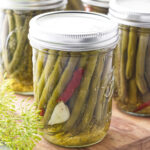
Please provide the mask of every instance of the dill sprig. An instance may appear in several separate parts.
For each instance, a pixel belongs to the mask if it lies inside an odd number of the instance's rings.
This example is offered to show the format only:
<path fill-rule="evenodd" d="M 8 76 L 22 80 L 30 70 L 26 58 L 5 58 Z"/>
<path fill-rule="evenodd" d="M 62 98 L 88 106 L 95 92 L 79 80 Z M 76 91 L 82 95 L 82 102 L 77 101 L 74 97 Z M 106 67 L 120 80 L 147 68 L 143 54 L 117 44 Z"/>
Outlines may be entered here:
<path fill-rule="evenodd" d="M 40 137 L 41 133 L 38 129 L 42 127 L 40 120 L 41 119 L 38 110 L 36 110 L 36 105 L 34 102 L 33 104 L 25 102 L 25 100 L 20 100 L 19 105 L 19 107 L 15 106 L 16 102 L 18 103 L 18 99 L 17 98 L 12 91 L 9 86 L 11 81 L 9 80 L 4 80 L 0 85 L 0 144 L 3 145 L 3 144 L 7 145 L 10 149 L 15 150 L 32 150 L 35 145 L 35 143 L 39 141 L 41 139 Z"/>

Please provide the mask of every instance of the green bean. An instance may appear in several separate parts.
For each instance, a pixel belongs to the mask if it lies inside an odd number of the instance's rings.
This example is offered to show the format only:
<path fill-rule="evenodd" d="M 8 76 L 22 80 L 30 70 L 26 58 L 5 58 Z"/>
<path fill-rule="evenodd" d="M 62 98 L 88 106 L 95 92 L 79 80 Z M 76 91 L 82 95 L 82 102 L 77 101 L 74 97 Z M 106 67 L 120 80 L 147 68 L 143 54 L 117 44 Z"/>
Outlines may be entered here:
<path fill-rule="evenodd" d="M 35 71 L 34 80 L 34 86 L 35 84 L 34 88 L 35 98 L 36 102 L 39 102 L 40 98 L 39 95 L 36 94 L 37 92 L 38 87 L 37 86 L 41 75 L 44 67 L 45 55 L 47 54 L 41 51 L 38 52 L 37 53 L 37 58 L 34 60 L 36 60 L 35 64 L 35 68 L 34 73 Z"/>
<path fill-rule="evenodd" d="M 79 60 L 79 59 L 80 58 L 76 57 L 71 56 L 71 57 L 61 77 L 51 96 L 50 95 L 50 99 L 48 101 L 47 108 L 46 106 L 46 111 L 44 115 L 44 124 L 46 125 L 50 119 L 54 109 L 57 103 L 58 103 L 57 100 L 58 99 L 60 95 L 63 91 L 67 85 L 71 78 L 73 74 L 75 68 Z"/>
<path fill-rule="evenodd" d="M 114 51 L 113 61 L 114 69 L 114 75 L 115 85 L 114 96 L 118 96 L 120 92 L 119 93 L 120 89 L 119 86 L 120 88 L 120 45 L 121 47 L 120 43 L 119 43 Z"/>
<path fill-rule="evenodd" d="M 11 74 L 10 75 L 11 78 L 15 78 L 19 76 L 17 75 L 20 75 L 22 71 L 23 72 L 27 75 L 28 74 L 27 70 L 25 70 L 26 63 L 25 59 L 28 58 L 28 53 L 27 52 L 29 48 L 30 45 L 28 44 L 26 44 L 25 49 L 23 55 L 24 53 L 22 60 L 23 58 L 23 60 L 17 69 L 18 70 L 16 70 Z M 24 76 L 21 75 L 23 80 Z M 25 73 L 25 71 L 26 71 L 26 72 Z"/>
<path fill-rule="evenodd" d="M 13 12 L 12 10 L 7 10 L 6 12 L 8 17 L 8 21 L 9 31 L 8 43 L 9 55 L 8 53 L 9 59 L 8 57 L 9 61 L 12 59 L 12 56 L 16 48 L 17 44 L 16 35 L 15 31 L 16 27 L 15 26 L 15 22 Z"/>
<path fill-rule="evenodd" d="M 16 31 L 17 37 L 17 41 L 19 41 L 21 36 L 23 23 L 24 23 L 22 18 L 23 17 L 19 15 L 15 13 L 14 12 L 14 17 L 16 24 Z"/>
<path fill-rule="evenodd" d="M 134 74 L 135 70 L 136 55 L 137 43 L 138 39 L 137 34 L 137 28 L 133 27 L 130 27 L 129 37 L 128 48 L 128 54 L 126 68 L 126 77 L 128 80 L 132 78 Z"/>
<path fill-rule="evenodd" d="M 138 48 L 136 60 L 136 83 L 139 90 L 142 94 L 144 94 L 148 92 L 149 90 L 144 76 L 145 70 L 145 62 L 146 52 L 149 40 L 149 36 L 144 34 L 145 33 L 140 33 Z M 143 31 L 142 29 L 141 32 Z"/>
<path fill-rule="evenodd" d="M 46 105 L 49 98 L 50 97 L 51 97 L 53 91 L 58 82 L 60 77 L 67 62 L 68 58 L 67 55 L 65 58 L 64 54 L 63 56 L 64 52 L 61 52 L 60 55 L 59 55 L 53 70 L 49 77 L 48 78 L 47 82 L 46 83 L 40 98 L 39 101 L 39 102 L 38 108 L 40 109 L 44 109 L 42 108 Z"/>
<path fill-rule="evenodd" d="M 145 63 L 145 77 L 147 81 L 148 86 L 150 89 L 150 35 L 149 38 L 148 45 L 147 49 Z"/>
<path fill-rule="evenodd" d="M 122 102 L 126 102 L 127 92 L 127 83 L 125 75 L 126 65 L 127 54 L 128 42 L 128 30 L 125 26 L 123 30 L 122 28 L 122 32 L 121 47 L 121 60 L 120 64 L 121 62 L 120 67 L 120 98 Z"/>
<path fill-rule="evenodd" d="M 110 108 L 111 110 L 112 102 L 113 88 L 113 76 L 112 78 L 113 74 L 112 74 L 109 79 L 108 86 L 107 86 L 105 95 L 103 96 L 103 100 L 101 112 L 102 112 L 100 116 L 100 119 L 98 123 L 100 123 L 101 126 L 106 124 L 106 122 L 108 118 L 105 116 L 109 115 L 110 111 L 111 112 Z"/>
<path fill-rule="evenodd" d="M 88 60 L 88 63 L 86 67 L 86 70 L 85 70 L 83 79 L 81 83 L 79 92 L 75 101 L 75 102 L 70 118 L 66 123 L 63 128 L 64 131 L 67 131 L 71 129 L 79 118 L 81 111 L 82 113 L 82 108 L 85 103 L 87 95 L 88 95 L 88 92 L 91 80 L 92 77 L 96 66 L 98 56 L 96 55 L 92 56 L 90 56 Z"/>
<path fill-rule="evenodd" d="M 44 64 L 46 53 L 39 51 L 41 52 L 38 52 L 37 60 L 36 63 L 37 61 L 36 66 L 36 70 L 37 68 L 36 73 L 36 81 L 38 82 L 42 73 L 42 72 L 44 65 Z"/>
<path fill-rule="evenodd" d="M 77 130 L 84 130 L 87 126 L 88 128 L 88 126 L 92 119 L 96 105 L 97 100 L 98 96 L 98 93 L 100 85 L 101 76 L 103 71 L 104 61 L 103 56 L 99 56 L 99 58 L 94 72 L 91 82 L 90 90 L 87 106 L 83 116 L 82 119 L 81 123 L 79 125 L 79 129 Z"/>
<path fill-rule="evenodd" d="M 25 46 L 24 53 L 23 51 L 22 62 L 21 60 L 19 67 L 18 65 L 17 71 L 16 69 L 13 73 L 12 72 L 9 76 L 14 79 L 16 79 L 23 82 L 21 83 L 27 85 L 32 85 L 33 82 L 31 81 L 33 81 L 32 78 L 33 77 L 32 72 L 32 58 L 31 60 L 32 54 L 32 49 L 28 42 L 27 43 Z M 31 82 L 26 82 L 29 81 Z M 23 74 L 25 75 L 22 75 Z"/>
<path fill-rule="evenodd" d="M 15 22 L 13 14 L 13 11 L 11 10 L 6 10 L 6 12 L 8 16 L 9 29 L 9 33 L 15 30 Z"/>
<path fill-rule="evenodd" d="M 106 97 L 106 92 L 108 88 L 108 84 L 110 80 L 110 76 L 109 78 L 110 74 L 112 77 L 112 56 L 109 54 L 105 59 L 104 68 L 101 79 L 100 87 L 99 92 L 98 98 L 95 111 L 95 118 L 98 124 L 100 122 L 102 114 L 103 103 L 106 98 L 105 95 Z"/>
<path fill-rule="evenodd" d="M 138 94 L 137 96 L 138 92 L 135 78 L 133 78 L 129 80 L 129 91 L 128 89 L 129 95 L 129 102 L 128 103 L 132 105 L 136 105 L 137 103 L 137 98 Z"/>
<path fill-rule="evenodd" d="M 54 67 L 57 57 L 57 55 L 55 54 L 49 54 L 47 60 L 46 64 L 40 78 L 37 86 L 38 86 L 37 92 L 36 95 L 39 95 L 40 98 L 43 91 L 44 85 L 45 85 L 48 78 L 48 77 L 52 71 Z"/>
<path fill-rule="evenodd" d="M 79 92 L 79 88 L 77 89 L 76 90 L 73 95 L 69 101 L 68 107 L 69 106 L 71 113 L 74 106 L 76 98 Z"/>
<path fill-rule="evenodd" d="M 18 39 L 21 39 L 19 40 L 15 51 L 13 56 L 12 60 L 9 65 L 9 72 L 11 73 L 15 70 L 16 70 L 17 67 L 20 62 L 22 53 L 23 53 L 23 50 L 25 46 L 25 44 L 27 40 L 27 35 L 29 22 L 31 18 L 31 16 L 27 16 L 24 24 L 22 32 L 22 36 Z"/>

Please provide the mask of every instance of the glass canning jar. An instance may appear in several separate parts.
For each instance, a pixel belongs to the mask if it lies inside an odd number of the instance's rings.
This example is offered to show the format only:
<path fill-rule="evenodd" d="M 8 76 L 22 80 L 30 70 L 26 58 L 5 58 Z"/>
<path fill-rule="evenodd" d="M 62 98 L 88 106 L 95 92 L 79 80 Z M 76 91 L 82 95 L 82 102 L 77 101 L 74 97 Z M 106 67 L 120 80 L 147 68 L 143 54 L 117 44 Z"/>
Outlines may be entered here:
<path fill-rule="evenodd" d="M 116 46 L 118 39 L 118 30 L 117 25 L 112 23 L 105 15 L 99 15 L 95 13 L 91 13 L 79 11 L 74 12 L 70 11 L 60 12 L 42 14 L 33 18 L 30 23 L 29 37 L 33 50 L 34 88 L 35 98 L 38 104 L 38 108 L 41 112 L 42 120 L 44 124 L 44 137 L 49 141 L 57 145 L 68 147 L 82 147 L 94 144 L 102 140 L 106 134 L 109 128 L 111 116 L 111 107 L 113 88 L 113 75 L 112 56 L 113 50 Z"/>
<path fill-rule="evenodd" d="M 62 10 L 66 8 L 65 7 L 67 2 L 66 0 L 36 0 L 38 1 L 32 0 L 5 0 L 0 2 L 0 34 L 1 34 L 0 38 L 1 48 L 0 46 L 1 68 L 2 74 L 6 74 L 6 77 L 12 80 L 11 88 L 17 93 L 24 94 L 32 94 L 33 92 L 33 86 L 32 61 L 32 50 L 29 44 L 28 37 L 27 39 L 28 32 L 29 22 L 32 17 L 38 14 L 50 11 Z"/>
<path fill-rule="evenodd" d="M 115 85 L 115 98 L 117 101 L 119 109 L 130 114 L 140 116 L 150 116 L 150 1 L 148 0 L 113 0 L 110 4 L 110 10 L 109 15 L 113 20 L 119 24 L 120 36 L 120 42 L 115 50 L 114 57 L 114 63 Z"/>
<path fill-rule="evenodd" d="M 107 14 L 109 9 L 109 1 L 111 0 L 82 0 L 84 6 L 84 10 L 90 12 L 95 12 L 105 14 Z"/>

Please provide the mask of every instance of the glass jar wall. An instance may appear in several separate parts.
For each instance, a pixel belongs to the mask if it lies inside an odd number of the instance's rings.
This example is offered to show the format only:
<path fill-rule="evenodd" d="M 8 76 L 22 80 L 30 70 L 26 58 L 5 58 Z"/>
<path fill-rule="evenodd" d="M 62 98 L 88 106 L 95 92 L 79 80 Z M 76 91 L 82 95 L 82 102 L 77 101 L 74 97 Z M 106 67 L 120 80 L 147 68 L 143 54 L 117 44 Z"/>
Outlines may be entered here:
<path fill-rule="evenodd" d="M 110 20 L 107 17 L 92 13 L 80 12 L 70 12 L 61 12 L 45 14 L 33 18 L 30 24 L 30 29 L 29 36 L 31 44 L 33 48 L 33 57 L 34 79 L 35 98 L 38 105 L 44 126 L 43 133 L 44 131 L 44 138 L 57 145 L 68 147 L 82 147 L 94 144 L 102 140 L 105 136 L 109 128 L 111 116 L 111 108 L 113 88 L 113 69 L 112 62 L 113 50 L 116 46 L 118 39 L 118 32 L 116 24 L 112 24 Z M 106 33 L 106 28 L 111 29 L 110 33 Z M 41 35 L 39 39 L 36 39 L 36 34 Z M 58 27 L 60 23 L 62 23 L 63 29 Z M 97 28 L 91 28 L 98 24 Z M 88 22 L 88 26 L 83 26 Z"/>
<path fill-rule="evenodd" d="M 32 94 L 33 90 L 33 83 L 32 62 L 32 49 L 30 45 L 27 37 L 29 28 L 29 22 L 32 17 L 41 13 L 47 12 L 50 11 L 63 10 L 65 7 L 66 3 L 67 2 L 58 0 L 54 2 L 50 1 L 51 0 L 40 1 L 34 2 L 36 1 L 28 1 L 28 2 L 23 0 L 19 2 L 17 1 L 7 0 L 3 2 L 2 1 L 3 5 L 0 6 L 1 8 L 2 19 L 1 22 L 2 22 L 1 27 L 1 58 L 2 72 L 4 76 L 4 73 L 6 77 L 12 80 L 12 84 L 11 87 L 16 93 L 25 94 Z"/>
<path fill-rule="evenodd" d="M 70 147 L 78 146 L 77 147 L 90 145 L 99 141 L 103 139 L 109 129 L 111 113 L 112 91 L 113 93 L 112 64 L 112 51 L 102 54 L 98 51 L 75 53 L 77 52 L 67 52 L 48 50 L 46 51 L 34 50 L 34 69 L 35 85 L 34 83 L 35 91 L 35 98 L 38 103 L 38 107 L 41 111 L 43 119 L 45 126 L 44 133 L 44 137 L 49 141 L 55 144 Z"/>

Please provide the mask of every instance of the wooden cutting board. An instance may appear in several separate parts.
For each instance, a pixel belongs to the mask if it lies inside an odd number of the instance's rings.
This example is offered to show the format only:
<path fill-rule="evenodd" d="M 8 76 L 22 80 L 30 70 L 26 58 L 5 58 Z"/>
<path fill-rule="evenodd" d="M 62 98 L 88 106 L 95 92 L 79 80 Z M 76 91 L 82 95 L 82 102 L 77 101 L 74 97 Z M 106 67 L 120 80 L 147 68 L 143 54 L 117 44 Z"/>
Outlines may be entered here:
<path fill-rule="evenodd" d="M 150 118 L 138 117 L 128 115 L 119 111 L 116 107 L 116 103 L 114 101 L 113 103 L 113 110 L 111 124 L 110 129 L 107 135 L 103 141 L 93 146 L 85 148 L 80 148 L 80 150 L 150 150 Z M 56 146 L 47 142 L 46 140 L 42 139 L 36 146 L 34 149 L 35 150 L 79 150 L 77 149 L 69 149 Z"/>
<path fill-rule="evenodd" d="M 103 141 L 93 146 L 85 148 L 81 148 L 81 150 L 150 150 L 150 118 L 146 118 L 131 116 L 123 113 L 119 111 L 116 107 L 116 103 L 114 101 L 113 103 L 113 109 L 111 125 L 108 134 Z M 39 144 L 38 143 L 34 149 L 35 150 L 78 150 L 76 149 L 70 149 L 59 147 L 49 143 L 43 139 L 42 140 Z"/>

